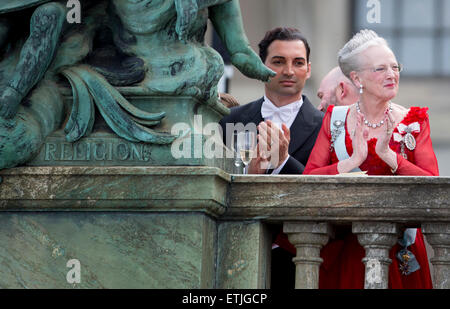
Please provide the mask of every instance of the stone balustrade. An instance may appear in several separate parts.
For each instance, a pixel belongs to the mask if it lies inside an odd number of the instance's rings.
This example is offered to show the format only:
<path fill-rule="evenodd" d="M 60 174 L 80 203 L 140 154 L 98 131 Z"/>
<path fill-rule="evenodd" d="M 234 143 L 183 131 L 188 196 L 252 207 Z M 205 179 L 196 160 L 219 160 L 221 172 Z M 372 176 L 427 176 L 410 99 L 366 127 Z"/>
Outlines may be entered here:
<path fill-rule="evenodd" d="M 369 289 L 384 288 L 388 286 L 389 251 L 396 242 L 402 227 L 421 227 L 426 238 L 434 250 L 434 256 L 431 260 L 434 269 L 433 282 L 435 288 L 450 288 L 450 177 L 380 177 L 278 176 L 233 176 L 229 197 L 229 207 L 222 218 L 247 220 L 251 219 L 283 224 L 283 231 L 288 234 L 289 240 L 297 249 L 297 256 L 292 260 L 296 265 L 296 288 L 318 288 L 318 272 L 321 261 L 320 248 L 325 245 L 332 234 L 334 224 L 347 224 L 352 226 L 352 232 L 358 235 L 358 240 L 366 251 L 366 256 L 363 260 L 366 269 L 365 288 Z"/>
<path fill-rule="evenodd" d="M 433 283 L 436 288 L 450 288 L 450 177 L 359 177 L 297 176 L 252 176 L 230 175 L 217 168 L 205 167 L 23 167 L 0 171 L 0 264 L 9 266 L 0 268 L 0 287 L 73 287 L 65 281 L 67 259 L 80 259 L 83 276 L 79 287 L 94 288 L 100 287 L 115 288 L 139 287 L 146 288 L 268 288 L 270 284 L 270 255 L 273 225 L 282 226 L 290 241 L 297 249 L 297 255 L 293 260 L 296 266 L 296 288 L 317 288 L 321 249 L 333 235 L 334 225 L 350 225 L 367 254 L 364 260 L 366 271 L 365 288 L 387 288 L 388 267 L 390 263 L 388 252 L 398 238 L 399 231 L 406 227 L 421 227 L 427 240 L 434 250 L 434 256 L 431 260 L 434 269 Z"/>

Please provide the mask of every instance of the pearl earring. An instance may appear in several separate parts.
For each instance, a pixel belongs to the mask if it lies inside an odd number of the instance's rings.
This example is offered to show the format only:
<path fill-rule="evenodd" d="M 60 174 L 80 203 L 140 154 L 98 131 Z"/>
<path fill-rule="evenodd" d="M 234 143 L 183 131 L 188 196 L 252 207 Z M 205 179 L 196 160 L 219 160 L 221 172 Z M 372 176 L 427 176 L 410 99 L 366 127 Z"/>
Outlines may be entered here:
<path fill-rule="evenodd" d="M 364 85 L 360 84 L 360 88 L 359 93 L 362 94 L 363 94 L 363 86 Z"/>

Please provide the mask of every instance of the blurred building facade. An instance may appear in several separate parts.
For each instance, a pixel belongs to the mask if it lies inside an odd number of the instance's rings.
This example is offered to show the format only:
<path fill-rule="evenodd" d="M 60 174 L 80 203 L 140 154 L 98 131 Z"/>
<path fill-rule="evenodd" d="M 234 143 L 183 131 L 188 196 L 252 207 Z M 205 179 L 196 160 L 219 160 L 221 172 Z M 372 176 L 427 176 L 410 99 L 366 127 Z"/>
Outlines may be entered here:
<path fill-rule="evenodd" d="M 315 105 L 320 103 L 315 93 L 321 80 L 330 69 L 337 65 L 337 52 L 354 33 L 363 28 L 373 29 L 387 40 L 396 55 L 398 61 L 404 65 L 404 70 L 401 74 L 400 90 L 395 102 L 404 106 L 429 106 L 432 138 L 442 176 L 450 176 L 450 134 L 447 133 L 450 129 L 450 0 L 276 0 L 240 0 L 245 31 L 253 49 L 258 52 L 257 45 L 267 30 L 279 26 L 287 26 L 299 28 L 308 39 L 311 47 L 312 76 L 306 85 L 304 92 Z M 228 92 L 242 104 L 255 100 L 263 95 L 264 87 L 261 82 L 247 78 L 234 68 L 234 72 L 228 82 Z"/>

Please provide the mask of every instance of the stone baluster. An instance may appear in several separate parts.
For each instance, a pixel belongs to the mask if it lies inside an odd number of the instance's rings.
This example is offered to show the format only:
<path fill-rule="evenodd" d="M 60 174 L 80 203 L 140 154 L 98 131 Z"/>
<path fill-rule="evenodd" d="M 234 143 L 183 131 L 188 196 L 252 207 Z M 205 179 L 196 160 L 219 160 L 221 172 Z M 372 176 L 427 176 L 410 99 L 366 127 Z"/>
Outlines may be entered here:
<path fill-rule="evenodd" d="M 296 268 L 295 289 L 318 289 L 319 283 L 319 266 L 324 261 L 320 257 L 320 249 L 327 243 L 332 230 L 330 225 L 326 223 L 300 222 L 285 222 L 283 226 L 284 233 L 288 234 L 289 241 L 296 247 L 297 251 L 296 257 L 293 258 Z"/>
<path fill-rule="evenodd" d="M 450 289 L 450 223 L 427 223 L 422 225 L 422 231 L 425 235 L 428 242 L 432 247 L 434 251 L 434 256 L 431 260 L 433 267 L 433 287 L 437 289 Z"/>
<path fill-rule="evenodd" d="M 397 224 L 393 223 L 363 222 L 358 222 L 352 224 L 352 232 L 356 234 L 359 242 L 365 249 L 366 255 L 364 259 L 362 260 L 365 265 L 365 278 L 364 289 L 388 289 L 388 284 L 389 266 L 392 261 L 389 257 L 389 251 L 396 242 L 398 238 L 398 228 Z"/>

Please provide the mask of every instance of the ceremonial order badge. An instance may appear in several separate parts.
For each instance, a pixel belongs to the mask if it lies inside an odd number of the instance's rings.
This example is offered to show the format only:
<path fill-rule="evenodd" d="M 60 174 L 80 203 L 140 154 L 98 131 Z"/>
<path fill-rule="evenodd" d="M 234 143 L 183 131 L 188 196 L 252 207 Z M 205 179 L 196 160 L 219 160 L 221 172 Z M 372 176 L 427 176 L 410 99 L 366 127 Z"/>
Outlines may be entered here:
<path fill-rule="evenodd" d="M 404 158 L 408 158 L 405 152 L 405 146 L 408 150 L 413 151 L 416 147 L 416 140 L 412 133 L 419 133 L 420 131 L 420 125 L 418 122 L 414 122 L 408 125 L 407 125 L 400 123 L 397 128 L 398 129 L 398 133 L 394 133 L 394 141 L 399 142 L 401 145 L 401 153 Z"/>
<path fill-rule="evenodd" d="M 416 145 L 416 141 L 414 137 L 411 133 L 407 133 L 404 138 L 404 142 L 407 148 L 411 151 L 413 151 L 415 149 Z"/>
<path fill-rule="evenodd" d="M 344 126 L 344 122 L 340 120 L 337 120 L 333 122 L 334 128 L 331 132 L 331 140 L 330 151 L 332 151 L 334 147 L 334 143 L 339 135 L 340 135 L 342 131 L 342 127 Z"/>

